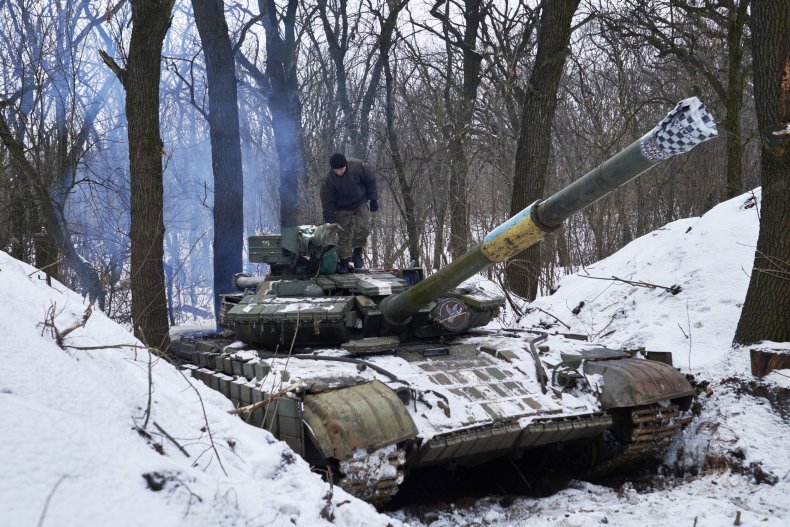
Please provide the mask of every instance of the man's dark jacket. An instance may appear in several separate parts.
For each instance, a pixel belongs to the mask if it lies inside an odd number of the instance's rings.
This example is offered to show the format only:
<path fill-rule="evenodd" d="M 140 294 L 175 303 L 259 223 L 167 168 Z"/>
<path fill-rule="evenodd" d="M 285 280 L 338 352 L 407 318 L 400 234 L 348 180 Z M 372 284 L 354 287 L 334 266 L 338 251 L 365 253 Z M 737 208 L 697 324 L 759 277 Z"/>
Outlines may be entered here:
<path fill-rule="evenodd" d="M 346 170 L 342 176 L 336 175 L 333 170 L 329 171 L 323 181 L 320 192 L 323 211 L 324 221 L 329 222 L 333 221 L 336 210 L 353 210 L 369 200 L 377 200 L 377 184 L 374 172 L 359 159 L 348 158 Z"/>

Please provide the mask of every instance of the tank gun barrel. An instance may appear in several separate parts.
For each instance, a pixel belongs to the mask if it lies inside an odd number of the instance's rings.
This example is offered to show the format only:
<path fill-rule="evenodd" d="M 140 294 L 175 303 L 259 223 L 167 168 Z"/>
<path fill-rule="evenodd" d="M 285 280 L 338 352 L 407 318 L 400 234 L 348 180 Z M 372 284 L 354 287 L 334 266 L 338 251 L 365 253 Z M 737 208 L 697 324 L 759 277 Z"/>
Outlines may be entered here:
<path fill-rule="evenodd" d="M 486 235 L 482 243 L 437 272 L 402 293 L 388 297 L 379 306 L 386 320 L 392 324 L 403 324 L 421 308 L 492 264 L 505 261 L 538 242 L 548 233 L 557 229 L 568 217 L 590 205 L 662 161 L 690 150 L 696 145 L 717 136 L 716 126 L 713 118 L 699 99 L 693 97 L 681 101 L 654 129 L 582 177 L 545 200 L 534 203 L 503 223 Z"/>

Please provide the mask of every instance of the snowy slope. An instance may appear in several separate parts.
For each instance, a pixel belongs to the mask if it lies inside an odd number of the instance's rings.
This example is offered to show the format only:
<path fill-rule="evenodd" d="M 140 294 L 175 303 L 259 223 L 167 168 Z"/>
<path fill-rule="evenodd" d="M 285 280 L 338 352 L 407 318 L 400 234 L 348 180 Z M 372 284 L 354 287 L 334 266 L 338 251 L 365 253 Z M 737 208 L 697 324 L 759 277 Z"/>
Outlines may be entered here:
<path fill-rule="evenodd" d="M 552 314 L 571 328 L 564 327 L 551 317 L 536 310 L 522 320 L 520 325 L 535 326 L 542 322 L 553 323 L 555 329 L 588 335 L 591 340 L 615 348 L 645 347 L 651 351 L 672 351 L 675 365 L 698 371 L 720 362 L 728 353 L 748 285 L 759 225 L 757 202 L 760 198 L 759 190 L 720 204 L 701 217 L 679 220 L 635 240 L 613 255 L 586 268 L 585 272 L 565 277 L 554 295 L 538 299 L 532 304 Z M 663 289 L 636 286 L 612 279 L 612 277 L 634 282 L 643 282 L 669 288 L 678 284 L 682 290 L 675 295 Z M 572 312 L 582 302 L 583 306 L 575 316 Z"/>
<path fill-rule="evenodd" d="M 329 485 L 310 472 L 307 465 L 267 432 L 249 426 L 225 412 L 231 407 L 227 399 L 197 382 L 191 382 L 168 363 L 154 357 L 150 371 L 152 394 L 150 416 L 145 426 L 149 395 L 149 355 L 128 332 L 95 310 L 85 326 L 64 337 L 64 345 L 99 349 L 58 348 L 50 329 L 43 325 L 51 308 L 59 331 L 82 319 L 87 306 L 81 297 L 57 283 L 47 287 L 41 272 L 0 253 L 0 453 L 0 526 L 19 527 L 42 525 L 60 526 L 139 525 L 148 527 L 178 525 L 319 525 L 333 523 L 344 525 L 386 525 L 394 522 L 336 487 L 331 497 Z"/>

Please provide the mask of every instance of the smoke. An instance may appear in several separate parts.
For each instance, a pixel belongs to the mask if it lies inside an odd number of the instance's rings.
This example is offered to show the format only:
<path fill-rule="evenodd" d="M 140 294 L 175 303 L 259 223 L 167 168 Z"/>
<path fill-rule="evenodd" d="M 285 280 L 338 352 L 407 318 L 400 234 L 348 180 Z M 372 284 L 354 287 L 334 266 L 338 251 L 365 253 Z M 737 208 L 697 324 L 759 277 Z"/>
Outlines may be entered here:
<path fill-rule="evenodd" d="M 129 319 L 130 185 L 124 91 L 112 72 L 96 56 L 101 48 L 122 64 L 128 44 L 130 11 L 128 2 L 119 11 L 97 16 L 82 3 L 72 4 L 73 10 L 55 17 L 42 17 L 52 5 L 24 1 L 34 14 L 22 47 L 19 26 L 8 22 L 21 16 L 14 6 L 0 3 L 2 41 L 0 59 L 8 73 L 0 75 L 4 94 L 22 90 L 14 111 L 20 126 L 35 126 L 25 119 L 39 110 L 34 101 L 46 100 L 49 114 L 32 116 L 40 123 L 53 123 L 56 111 L 67 110 L 68 140 L 76 141 L 84 125 L 87 132 L 74 170 L 58 175 L 51 192 L 62 197 L 65 221 L 79 254 L 99 273 L 110 296 L 106 311 L 121 321 Z M 196 314 L 213 312 L 213 219 L 214 187 L 208 125 L 203 114 L 208 110 L 204 67 L 190 2 L 178 2 L 163 48 L 163 74 L 160 88 L 165 200 L 165 268 L 171 317 L 175 323 Z M 280 219 L 279 173 L 281 168 L 275 150 L 271 117 L 257 83 L 239 83 L 240 126 L 244 177 L 244 197 L 238 196 L 239 207 L 244 207 L 244 235 L 279 231 Z M 46 32 L 45 21 L 57 19 L 65 32 L 53 37 Z M 235 39 L 244 17 L 228 16 Z M 245 264 L 246 269 L 235 270 L 256 273 L 266 271 L 259 265 Z M 262 29 L 257 27 L 247 40 L 261 42 Z M 45 64 L 37 78 L 30 65 Z M 56 71 L 60 66 L 62 73 L 48 78 L 46 71 Z M 287 197 L 301 202 L 296 191 Z M 317 211 L 298 211 L 309 216 Z M 42 86 L 31 86 L 41 78 Z M 49 42 L 56 37 L 62 45 Z M 54 54 L 40 59 L 39 54 Z"/>

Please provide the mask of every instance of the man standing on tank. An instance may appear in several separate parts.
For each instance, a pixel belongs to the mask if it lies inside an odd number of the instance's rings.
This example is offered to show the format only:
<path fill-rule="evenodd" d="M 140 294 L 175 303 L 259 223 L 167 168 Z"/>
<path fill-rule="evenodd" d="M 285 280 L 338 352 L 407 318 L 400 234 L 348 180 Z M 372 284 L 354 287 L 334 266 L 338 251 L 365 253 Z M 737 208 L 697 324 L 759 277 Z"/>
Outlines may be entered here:
<path fill-rule="evenodd" d="M 320 193 L 323 211 L 323 219 L 325 223 L 337 223 L 341 228 L 338 245 L 340 256 L 337 273 L 344 274 L 349 272 L 349 262 L 353 263 L 355 270 L 364 267 L 362 251 L 366 244 L 370 228 L 370 213 L 378 210 L 376 177 L 372 169 L 358 159 L 345 157 L 342 153 L 334 153 L 330 159 L 330 170 L 323 181 Z"/>

